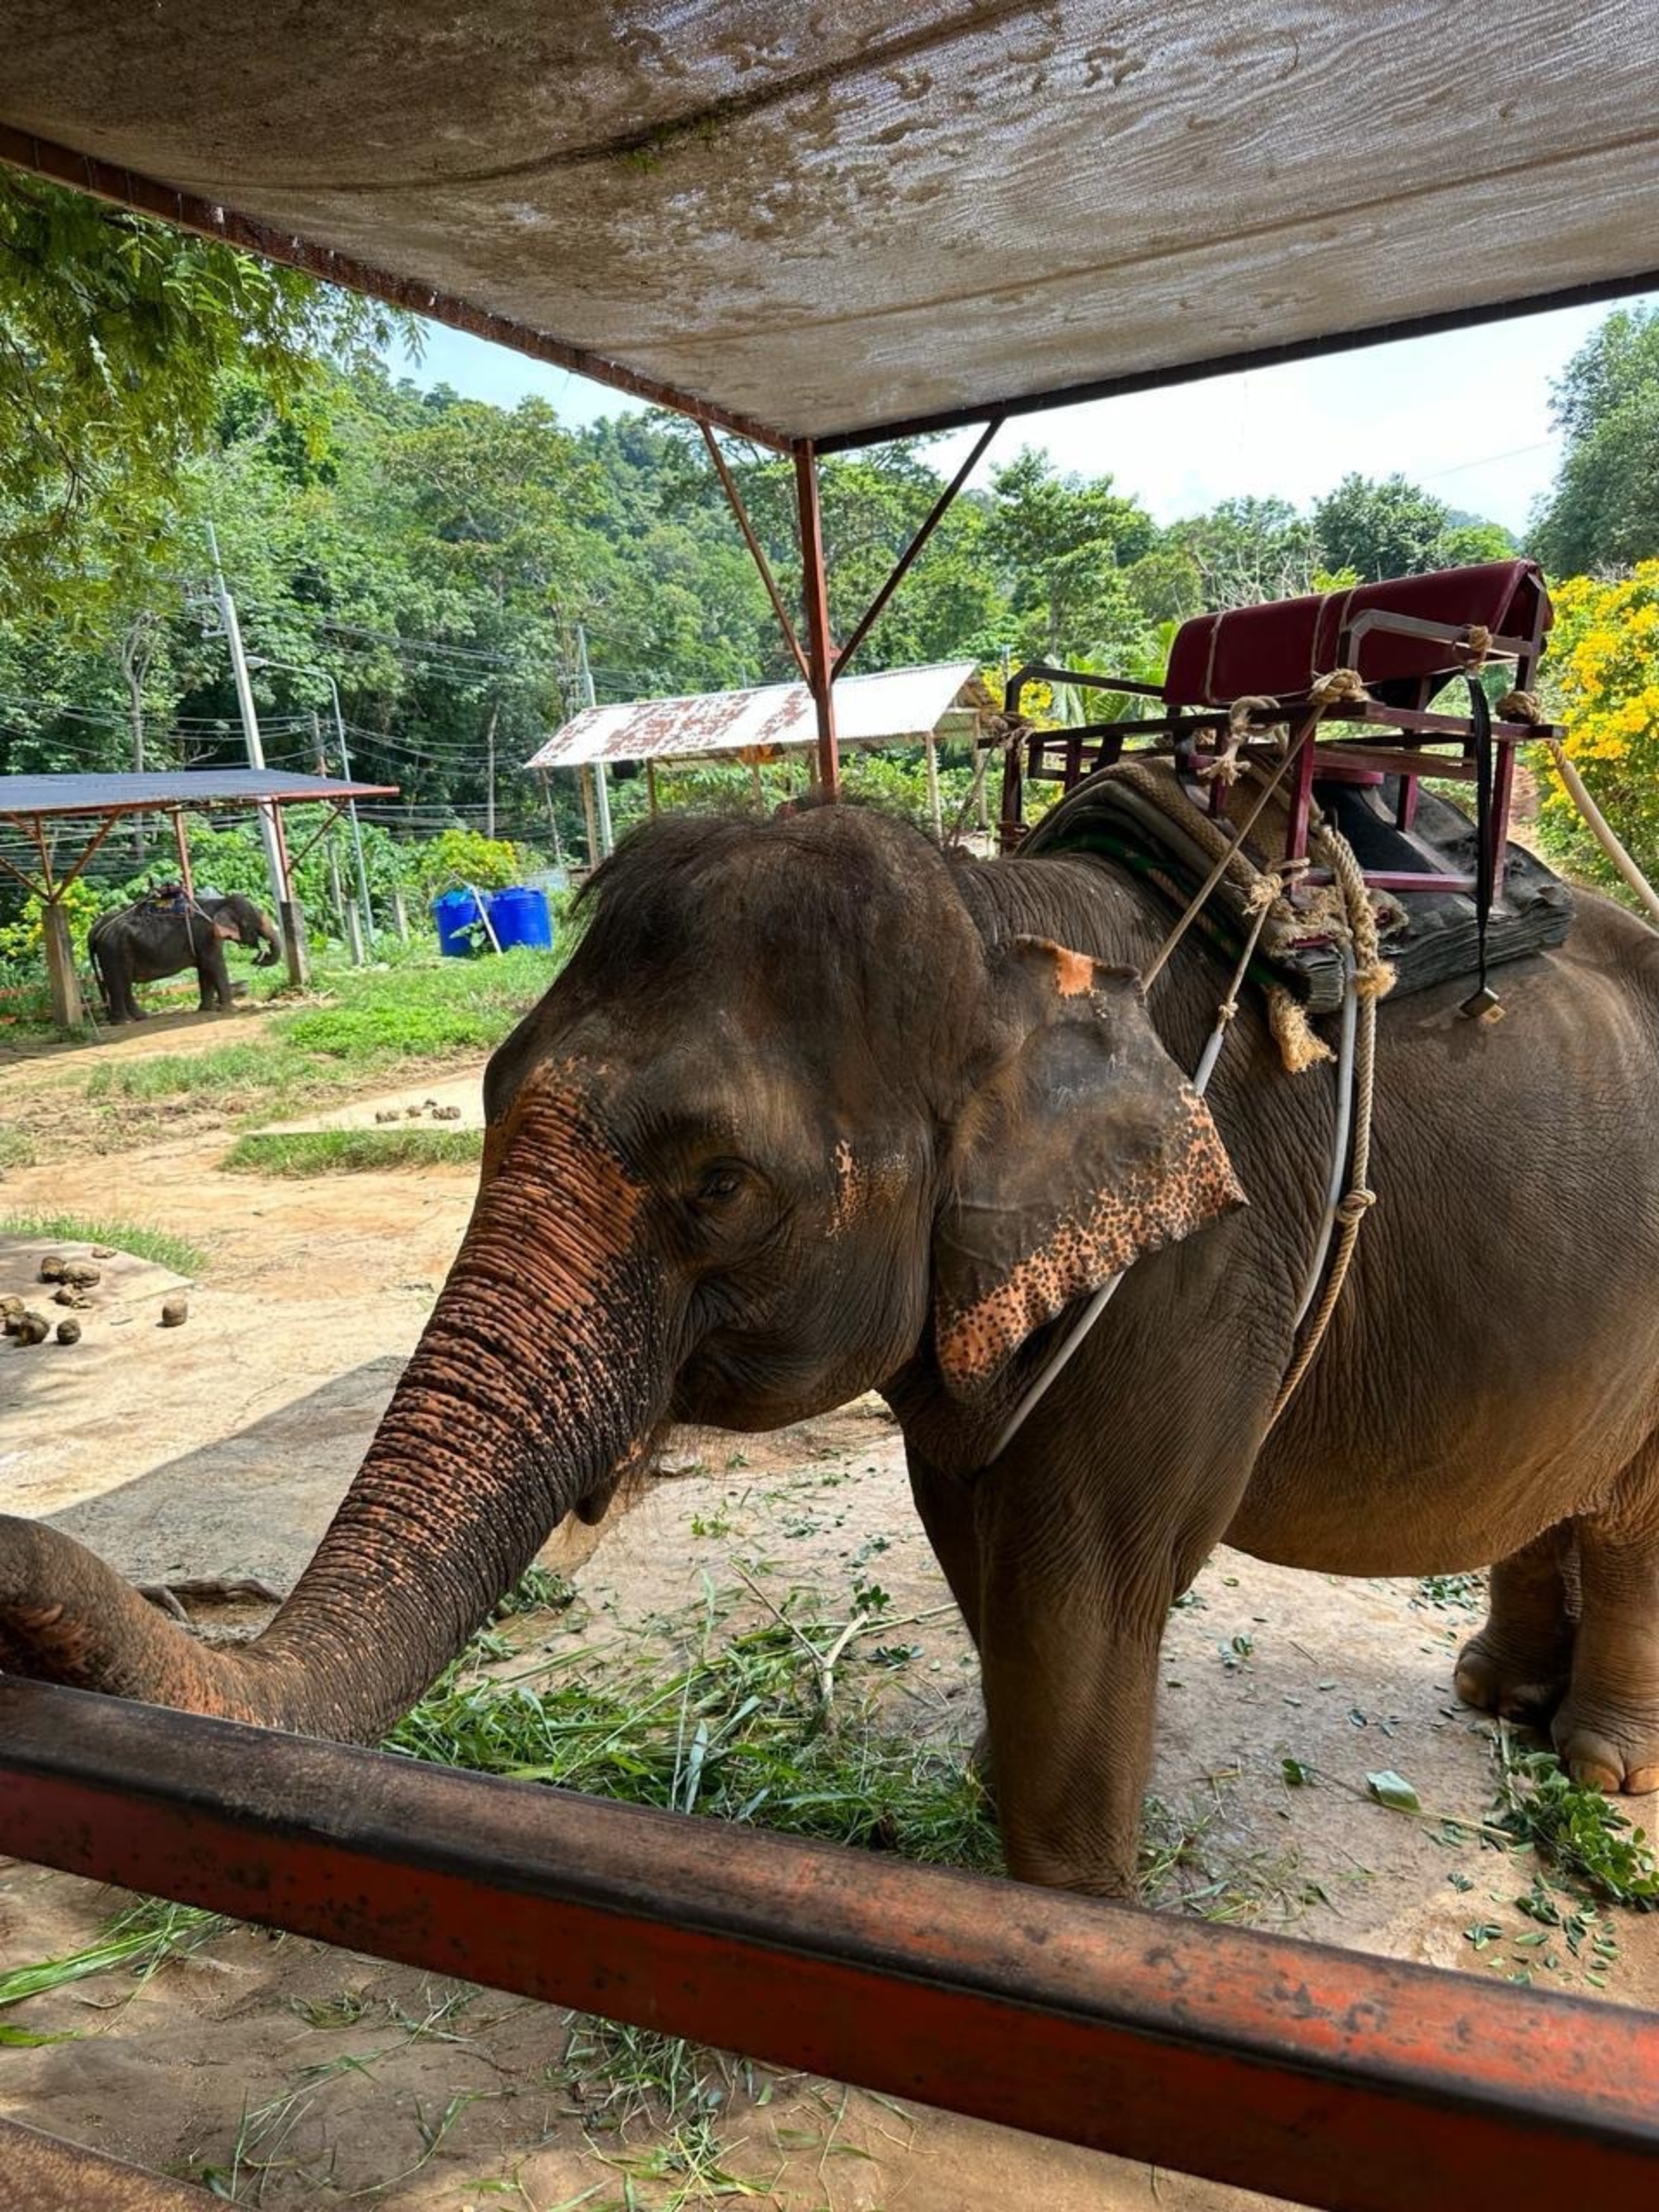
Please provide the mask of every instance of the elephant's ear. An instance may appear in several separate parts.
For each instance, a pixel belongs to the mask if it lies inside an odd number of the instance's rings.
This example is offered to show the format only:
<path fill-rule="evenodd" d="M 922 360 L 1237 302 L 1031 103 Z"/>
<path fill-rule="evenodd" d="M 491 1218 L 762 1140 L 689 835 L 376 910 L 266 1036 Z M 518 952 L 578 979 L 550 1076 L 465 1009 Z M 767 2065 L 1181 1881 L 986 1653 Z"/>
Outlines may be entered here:
<path fill-rule="evenodd" d="M 1029 1333 L 1142 1256 L 1185 1236 L 1245 1200 L 1208 1109 L 1163 1049 L 1148 1020 L 1138 977 L 1042 938 L 1018 938 L 1000 958 L 995 986 L 1005 1050 L 970 1098 L 953 1133 L 946 1197 L 935 1231 L 935 1325 L 938 1356 L 948 1387 L 966 1397 L 982 1390 Z"/>

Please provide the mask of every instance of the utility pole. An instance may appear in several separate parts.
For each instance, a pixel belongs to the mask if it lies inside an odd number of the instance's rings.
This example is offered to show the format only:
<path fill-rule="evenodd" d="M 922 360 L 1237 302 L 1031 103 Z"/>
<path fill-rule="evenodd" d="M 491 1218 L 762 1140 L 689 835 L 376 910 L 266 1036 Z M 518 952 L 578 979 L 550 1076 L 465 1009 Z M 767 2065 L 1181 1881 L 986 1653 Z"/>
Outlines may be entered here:
<path fill-rule="evenodd" d="M 601 757 L 594 763 L 594 780 L 597 817 L 599 846 L 601 857 L 607 856 L 614 849 L 605 765 Z M 577 683 L 583 707 L 591 709 L 596 705 L 596 696 L 588 660 L 584 626 L 577 625 Z"/>
<path fill-rule="evenodd" d="M 492 840 L 495 837 L 496 761 L 496 732 L 499 718 L 499 698 L 492 703 L 486 734 L 486 837 Z"/>
<path fill-rule="evenodd" d="M 214 527 L 210 521 L 205 526 L 213 566 L 214 598 L 229 652 L 251 769 L 264 772 L 265 764 L 249 672 L 235 607 L 224 576 Z M 282 849 L 270 804 L 262 804 L 257 810 L 262 842 L 284 944 L 289 982 L 297 988 L 305 982 L 303 947 Z"/>

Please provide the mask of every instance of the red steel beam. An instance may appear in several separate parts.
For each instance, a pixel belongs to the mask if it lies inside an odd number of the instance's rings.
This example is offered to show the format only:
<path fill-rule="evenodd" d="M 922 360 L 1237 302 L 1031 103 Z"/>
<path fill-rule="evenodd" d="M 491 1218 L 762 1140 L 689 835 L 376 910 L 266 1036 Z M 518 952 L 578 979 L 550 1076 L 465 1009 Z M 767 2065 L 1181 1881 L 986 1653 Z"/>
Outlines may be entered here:
<path fill-rule="evenodd" d="M 839 797 L 840 776 L 833 688 L 836 656 L 830 626 L 817 455 L 810 441 L 802 441 L 793 449 L 802 565 L 802 586 L 808 636 L 806 678 L 817 712 L 818 785 L 830 798 Z"/>
<path fill-rule="evenodd" d="M 1507 2212 L 1558 2212 L 1564 2202 L 1651 2201 L 1659 2178 L 1659 2016 L 758 1833 L 7 1678 L 0 1679 L 0 1851 L 552 2003 L 700 2038 L 772 2062 L 1340 2212 L 1420 2212 L 1424 2203 L 1503 2204 Z"/>
<path fill-rule="evenodd" d="M 791 440 L 771 426 L 710 403 L 531 326 L 501 316 L 415 277 L 383 270 L 216 202 L 0 123 L 0 162 L 185 230 L 213 238 L 575 372 L 699 422 L 715 424 L 779 452 L 788 452 Z"/>
<path fill-rule="evenodd" d="M 811 682 L 809 664 L 762 545 L 755 533 L 738 486 L 711 427 L 706 422 L 699 425 L 713 465 L 737 525 L 756 567 L 785 640 L 804 679 Z"/>

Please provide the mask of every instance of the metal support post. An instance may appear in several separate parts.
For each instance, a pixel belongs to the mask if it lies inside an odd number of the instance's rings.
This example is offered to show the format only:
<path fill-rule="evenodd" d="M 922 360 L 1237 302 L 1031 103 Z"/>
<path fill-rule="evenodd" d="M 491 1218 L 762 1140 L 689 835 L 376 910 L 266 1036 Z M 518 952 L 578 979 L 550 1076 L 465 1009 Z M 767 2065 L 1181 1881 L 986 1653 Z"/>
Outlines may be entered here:
<path fill-rule="evenodd" d="M 818 785 L 830 798 L 840 796 L 840 775 L 833 690 L 835 652 L 830 627 L 816 450 L 809 440 L 796 444 L 794 460 L 802 563 L 802 585 L 807 630 L 807 680 L 817 712 Z"/>

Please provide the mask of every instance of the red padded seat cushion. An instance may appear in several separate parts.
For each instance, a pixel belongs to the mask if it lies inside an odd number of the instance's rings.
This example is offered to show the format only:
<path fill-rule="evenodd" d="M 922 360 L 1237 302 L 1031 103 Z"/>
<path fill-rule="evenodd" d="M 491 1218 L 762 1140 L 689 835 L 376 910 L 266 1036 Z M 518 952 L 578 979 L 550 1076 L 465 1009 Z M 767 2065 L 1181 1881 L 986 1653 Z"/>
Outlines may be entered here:
<path fill-rule="evenodd" d="M 1444 643 L 1375 630 L 1363 636 L 1351 660 L 1341 652 L 1342 632 L 1368 607 L 1443 624 L 1451 629 L 1478 624 L 1497 633 L 1524 638 L 1548 631 L 1554 618 L 1540 568 L 1531 561 L 1516 560 L 1437 572 L 1198 617 L 1182 625 L 1173 643 L 1163 693 L 1168 703 L 1186 706 L 1218 706 L 1249 694 L 1294 698 L 1337 665 L 1357 665 L 1368 684 L 1426 677 L 1457 667 Z"/>

